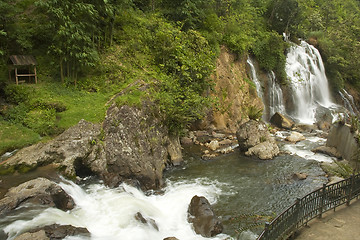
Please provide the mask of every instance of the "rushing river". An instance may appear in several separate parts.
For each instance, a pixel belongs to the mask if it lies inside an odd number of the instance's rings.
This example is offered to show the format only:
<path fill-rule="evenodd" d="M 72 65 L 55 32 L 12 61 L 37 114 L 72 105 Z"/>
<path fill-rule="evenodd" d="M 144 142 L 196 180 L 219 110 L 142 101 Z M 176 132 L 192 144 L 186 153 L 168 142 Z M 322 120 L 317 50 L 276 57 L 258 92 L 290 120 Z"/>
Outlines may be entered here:
<path fill-rule="evenodd" d="M 253 240 L 263 227 L 263 223 L 282 211 L 295 201 L 296 197 L 301 197 L 319 187 L 327 181 L 318 161 L 308 159 L 314 158 L 306 148 L 311 148 L 323 143 L 323 139 L 308 136 L 308 140 L 296 144 L 287 144 L 281 140 L 280 144 L 284 150 L 291 151 L 294 155 L 285 155 L 277 157 L 270 161 L 262 161 L 242 156 L 236 148 L 234 153 L 223 155 L 210 161 L 203 161 L 198 154 L 199 152 L 196 146 L 185 149 L 185 162 L 183 166 L 172 169 L 165 173 L 166 186 L 161 193 L 143 192 L 131 186 L 124 184 L 114 189 L 107 188 L 100 182 L 90 178 L 79 185 L 63 179 L 60 184 L 63 189 L 72 196 L 76 204 L 76 208 L 66 212 L 53 208 L 43 208 L 36 206 L 28 206 L 18 209 L 15 213 L 0 220 L 0 227 L 3 231 L 0 235 L 1 239 L 8 235 L 9 240 L 13 239 L 20 233 L 37 227 L 55 223 L 87 228 L 91 234 L 91 239 L 158 240 L 174 236 L 181 240 L 207 239 L 194 233 L 187 221 L 187 209 L 191 199 L 194 195 L 205 196 L 213 206 L 215 213 L 220 217 L 224 224 L 224 233 L 211 239 L 219 239 L 235 238 Z M 158 230 L 152 224 L 144 224 L 138 221 L 133 217 L 139 212 L 147 219 L 153 219 L 156 223 Z M 293 180 L 292 175 L 296 172 L 303 172 L 309 175 L 305 180 Z M 279 133 L 279 141 L 288 133 Z M 69 237 L 66 239 L 88 239 L 83 237 Z M 304 155 L 298 157 L 295 153 Z M 307 150 L 310 155 L 306 155 Z"/>

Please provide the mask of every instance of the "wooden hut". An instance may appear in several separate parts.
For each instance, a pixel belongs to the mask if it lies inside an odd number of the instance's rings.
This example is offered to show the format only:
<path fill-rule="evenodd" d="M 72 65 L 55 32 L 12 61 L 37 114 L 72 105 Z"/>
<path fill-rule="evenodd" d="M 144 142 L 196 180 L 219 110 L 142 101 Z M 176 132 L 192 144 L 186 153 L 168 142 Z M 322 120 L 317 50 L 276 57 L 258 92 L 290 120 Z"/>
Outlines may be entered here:
<path fill-rule="evenodd" d="M 30 81 L 32 76 L 33 77 L 35 78 L 35 83 L 37 83 L 37 79 L 36 68 L 37 63 L 35 58 L 34 56 L 24 55 L 13 55 L 9 57 L 8 65 L 9 67 L 9 80 L 12 81 L 12 71 L 14 70 L 15 79 L 17 86 L 19 82 L 25 82 L 25 80 L 19 81 L 19 77 L 28 77 Z M 20 68 L 21 72 L 19 73 L 18 71 Z"/>

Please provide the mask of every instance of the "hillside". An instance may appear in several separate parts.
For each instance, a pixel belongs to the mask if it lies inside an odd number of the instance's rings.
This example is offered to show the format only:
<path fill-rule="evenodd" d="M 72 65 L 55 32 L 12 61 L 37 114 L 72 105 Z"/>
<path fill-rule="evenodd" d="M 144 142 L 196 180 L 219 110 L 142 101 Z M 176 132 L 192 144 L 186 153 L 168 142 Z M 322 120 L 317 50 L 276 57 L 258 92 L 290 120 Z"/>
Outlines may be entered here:
<path fill-rule="evenodd" d="M 262 108 L 260 100 L 252 100 L 257 97 L 245 71 L 245 60 L 248 55 L 255 57 L 263 70 L 275 72 L 279 83 L 287 85 L 285 70 L 285 56 L 288 45 L 283 39 L 284 31 L 294 42 L 299 38 L 306 39 L 321 51 L 334 93 L 345 86 L 353 91 L 359 88 L 358 81 L 360 73 L 356 70 L 360 60 L 360 51 L 358 37 L 360 24 L 359 11 L 359 2 L 354 0 L 257 0 L 205 1 L 201 0 L 101 1 L 72 1 L 38 0 L 16 1 L 4 0 L 0 5 L 0 126 L 0 153 L 53 137 L 83 119 L 94 122 L 102 122 L 106 110 L 111 103 L 139 106 L 144 98 L 156 103 L 161 113 L 160 117 L 168 127 L 171 134 L 181 134 L 194 123 L 206 119 L 197 127 L 214 126 L 219 129 L 234 129 L 237 124 Z M 38 62 L 38 76 L 40 84 L 24 84 L 17 86 L 8 80 L 7 61 L 10 55 L 35 55 Z"/>

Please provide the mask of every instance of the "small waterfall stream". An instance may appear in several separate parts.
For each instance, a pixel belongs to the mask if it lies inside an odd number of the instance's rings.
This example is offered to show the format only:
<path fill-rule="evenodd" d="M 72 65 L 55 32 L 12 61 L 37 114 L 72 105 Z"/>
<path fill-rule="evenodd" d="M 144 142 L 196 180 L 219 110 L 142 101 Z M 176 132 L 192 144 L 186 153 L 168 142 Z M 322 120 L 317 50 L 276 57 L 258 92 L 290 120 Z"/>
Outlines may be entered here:
<path fill-rule="evenodd" d="M 276 77 L 274 72 L 272 70 L 268 75 L 269 81 L 268 85 L 269 97 L 269 117 L 273 116 L 276 112 L 281 112 L 279 113 L 285 114 L 286 112 L 285 106 L 283 100 L 283 95 L 282 90 L 279 85 L 276 81 Z"/>
<path fill-rule="evenodd" d="M 251 73 L 251 79 L 254 83 L 255 84 L 258 96 L 259 97 L 263 100 L 263 92 L 260 80 L 259 79 L 254 65 L 253 60 L 249 57 L 247 60 L 247 64 L 249 65 Z"/>

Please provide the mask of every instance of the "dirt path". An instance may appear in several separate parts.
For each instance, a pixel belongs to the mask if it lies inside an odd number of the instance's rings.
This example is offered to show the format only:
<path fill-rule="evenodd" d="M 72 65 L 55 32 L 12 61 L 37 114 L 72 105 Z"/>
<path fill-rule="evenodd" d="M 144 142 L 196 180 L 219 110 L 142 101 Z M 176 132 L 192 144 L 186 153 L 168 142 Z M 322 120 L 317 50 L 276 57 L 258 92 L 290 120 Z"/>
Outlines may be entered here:
<path fill-rule="evenodd" d="M 350 206 L 342 206 L 337 208 L 335 212 L 332 210 L 324 214 L 321 219 L 317 218 L 309 222 L 307 226 L 304 227 L 300 230 L 295 239 L 298 240 L 360 240 L 360 200 L 355 199 L 351 202 Z"/>

